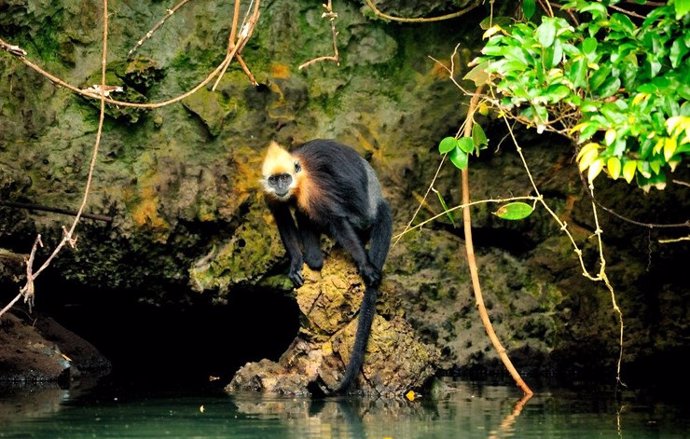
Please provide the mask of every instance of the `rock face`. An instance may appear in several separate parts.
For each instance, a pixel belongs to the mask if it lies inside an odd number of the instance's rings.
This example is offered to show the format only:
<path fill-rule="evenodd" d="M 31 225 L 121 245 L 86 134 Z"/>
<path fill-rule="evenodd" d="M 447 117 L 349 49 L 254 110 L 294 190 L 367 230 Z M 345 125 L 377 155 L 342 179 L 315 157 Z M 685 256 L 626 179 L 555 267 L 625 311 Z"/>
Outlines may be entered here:
<path fill-rule="evenodd" d="M 299 334 L 278 362 L 264 360 L 254 363 L 249 363 L 239 370 L 226 389 L 231 392 L 249 390 L 292 395 L 304 395 L 316 391 L 327 393 L 337 388 L 346 364 L 349 360 L 357 325 L 356 314 L 361 303 L 364 287 L 350 260 L 340 251 L 328 258 L 321 273 L 314 272 L 305 267 L 305 285 L 295 291 L 302 316 L 302 324 Z M 420 341 L 413 328 L 402 317 L 380 314 L 375 316 L 362 370 L 353 388 L 364 394 L 382 394 L 401 395 L 410 389 L 419 388 L 435 374 L 440 354 L 437 349 Z M 382 295 L 386 295 L 388 290 L 385 281 L 382 286 Z"/>
<path fill-rule="evenodd" d="M 290 295 L 290 284 L 282 274 L 284 257 L 279 238 L 259 192 L 259 169 L 264 148 L 272 139 L 290 147 L 315 138 L 335 138 L 356 148 L 376 169 L 393 210 L 395 233 L 402 232 L 419 206 L 418 222 L 444 211 L 436 193 L 422 199 L 430 184 L 450 207 L 460 203 L 458 170 L 444 165 L 435 181 L 438 140 L 456 133 L 466 113 L 465 96 L 447 79 L 451 53 L 459 80 L 481 41 L 479 23 L 485 16 L 488 4 L 457 20 L 430 24 L 396 24 L 373 18 L 361 2 L 335 1 L 340 64 L 320 63 L 298 71 L 300 63 L 332 51 L 331 31 L 318 1 L 263 0 L 261 20 L 242 56 L 260 84 L 255 88 L 236 64 L 230 67 L 213 91 L 210 86 L 178 103 L 146 112 L 108 106 L 106 123 L 87 211 L 112 217 L 112 222 L 85 220 L 78 226 L 78 248 L 62 252 L 52 265 L 54 280 L 104 290 L 98 294 L 135 293 L 146 304 L 174 303 L 184 308 L 200 297 L 219 306 L 245 287 L 276 288 Z M 542 209 L 520 223 L 508 223 L 493 216 L 494 203 L 473 206 L 475 242 L 487 304 L 497 332 L 519 368 L 540 375 L 584 370 L 609 377 L 618 357 L 618 328 L 607 290 L 585 279 L 570 242 Z M 73 210 L 80 204 L 98 120 L 95 104 L 56 86 L 2 51 L 0 63 L 0 248 L 14 255 L 26 255 L 39 232 L 45 245 L 36 257 L 41 262 L 61 238 L 68 216 L 9 206 L 7 201 Z M 475 312 L 457 211 L 453 223 L 446 215 L 402 237 L 391 250 L 368 357 L 376 366 L 366 366 L 360 386 L 386 391 L 391 382 L 376 375 L 398 373 L 380 360 L 404 348 L 387 337 L 395 332 L 441 350 L 436 367 L 453 372 L 502 372 Z M 677 363 L 657 360 L 688 353 L 690 291 L 682 263 L 690 258 L 687 242 L 660 245 L 658 238 L 680 236 L 686 229 L 640 228 L 599 210 L 608 270 L 626 320 L 624 365 L 667 367 Z M 227 1 L 188 2 L 130 58 L 126 53 L 166 14 L 167 2 L 112 2 L 107 83 L 123 86 L 123 99 L 158 103 L 193 88 L 223 60 L 231 18 Z M 25 49 L 28 58 L 79 88 L 92 86 L 100 71 L 100 2 L 17 0 L 0 4 L 0 37 Z M 306 318 L 303 334 L 274 369 L 305 361 L 304 375 L 331 386 L 346 358 L 358 297 L 358 278 L 325 285 L 317 300 L 306 291 L 297 296 Z M 572 162 L 573 148 L 562 139 L 517 130 L 535 181 L 557 214 L 567 221 L 590 269 L 596 271 L 598 262 L 591 202 Z M 491 146 L 469 164 L 473 200 L 532 194 L 530 181 L 500 121 L 480 117 Z M 618 213 L 649 224 L 687 222 L 688 192 L 681 184 L 647 195 L 601 177 L 597 181 L 597 201 Z M 375 3 L 391 15 L 438 15 L 462 8 L 468 2 L 453 0 L 418 1 L 386 0 Z M 0 252 L 1 280 L 15 287 L 24 271 Z M 407 362 L 410 370 L 424 370 L 426 364 L 421 351 Z M 688 169 L 677 169 L 675 179 L 689 182 Z M 497 2 L 496 8 L 510 9 L 516 2 Z M 0 291 L 4 304 L 17 292 Z M 35 294 L 52 294 L 49 282 Z"/>
<path fill-rule="evenodd" d="M 90 377 L 105 375 L 110 371 L 110 363 L 94 346 L 60 325 L 51 318 L 37 317 L 31 326 L 9 312 L 0 322 L 0 385 L 19 384 L 32 384 L 58 381 L 67 386 L 80 378 L 83 373 Z"/>

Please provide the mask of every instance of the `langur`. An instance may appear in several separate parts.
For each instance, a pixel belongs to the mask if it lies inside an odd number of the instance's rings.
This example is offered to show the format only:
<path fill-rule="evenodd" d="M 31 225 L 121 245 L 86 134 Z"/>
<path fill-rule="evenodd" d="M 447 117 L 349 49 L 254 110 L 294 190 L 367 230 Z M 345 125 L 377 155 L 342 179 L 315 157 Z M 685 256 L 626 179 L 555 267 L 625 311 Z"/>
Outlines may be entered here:
<path fill-rule="evenodd" d="M 366 287 L 359 313 L 359 318 L 352 355 L 336 392 L 346 392 L 361 369 L 375 311 L 378 289 L 382 275 L 382 269 L 389 250 L 392 231 L 392 219 L 390 209 L 382 194 L 381 187 L 372 166 L 353 149 L 331 140 L 313 140 L 290 152 L 273 141 L 270 145 L 262 167 L 263 182 L 267 203 L 274 217 L 283 243 L 290 261 L 289 276 L 295 287 L 301 287 L 304 282 L 301 271 L 304 261 L 311 269 L 320 270 L 323 265 L 323 254 L 320 247 L 320 234 L 329 235 L 352 256 Z"/>

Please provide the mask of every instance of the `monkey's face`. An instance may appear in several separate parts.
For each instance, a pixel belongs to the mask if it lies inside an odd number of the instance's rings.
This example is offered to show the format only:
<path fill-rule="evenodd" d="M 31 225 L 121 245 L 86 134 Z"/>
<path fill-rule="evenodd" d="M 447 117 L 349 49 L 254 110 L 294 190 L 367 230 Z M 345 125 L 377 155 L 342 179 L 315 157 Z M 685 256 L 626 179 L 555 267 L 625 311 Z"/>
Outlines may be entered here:
<path fill-rule="evenodd" d="M 263 185 L 267 194 L 281 201 L 285 201 L 289 199 L 294 195 L 302 169 L 298 159 L 276 143 L 272 142 L 265 158 L 262 171 L 263 175 Z"/>
<path fill-rule="evenodd" d="M 296 178 L 290 173 L 276 173 L 268 176 L 265 180 L 265 190 L 271 195 L 281 200 L 287 200 L 292 196 L 296 185 Z M 295 173 L 299 172 L 299 164 L 295 162 Z"/>

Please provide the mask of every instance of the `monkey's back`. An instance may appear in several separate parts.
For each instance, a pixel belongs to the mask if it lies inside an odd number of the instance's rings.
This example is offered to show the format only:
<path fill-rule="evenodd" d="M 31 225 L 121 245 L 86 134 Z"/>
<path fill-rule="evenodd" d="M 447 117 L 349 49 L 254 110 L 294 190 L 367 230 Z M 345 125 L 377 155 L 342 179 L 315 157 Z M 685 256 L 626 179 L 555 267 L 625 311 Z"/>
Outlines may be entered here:
<path fill-rule="evenodd" d="M 318 188 L 318 200 L 314 200 L 314 220 L 320 223 L 329 224 L 334 216 L 346 216 L 354 224 L 363 229 L 368 227 L 375 214 L 377 204 L 382 198 L 380 185 L 373 170 L 367 161 L 363 158 L 352 148 L 332 140 L 317 139 L 304 144 L 293 151 L 313 184 Z"/>

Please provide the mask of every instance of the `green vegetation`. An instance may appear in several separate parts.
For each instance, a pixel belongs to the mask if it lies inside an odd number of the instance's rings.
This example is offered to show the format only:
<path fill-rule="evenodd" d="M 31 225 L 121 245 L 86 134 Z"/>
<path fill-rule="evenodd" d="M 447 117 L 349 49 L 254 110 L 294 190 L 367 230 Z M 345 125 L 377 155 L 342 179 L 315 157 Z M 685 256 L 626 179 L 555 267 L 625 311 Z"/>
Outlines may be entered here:
<path fill-rule="evenodd" d="M 577 159 L 580 169 L 591 182 L 603 171 L 614 179 L 622 178 L 647 190 L 651 187 L 664 188 L 669 175 L 690 153 L 690 0 L 669 0 L 666 5 L 652 8 L 643 1 L 621 3 L 627 10 L 617 6 L 618 0 L 591 1 L 579 0 L 567 2 L 559 9 L 538 17 L 534 0 L 523 0 L 523 20 L 495 19 L 484 26 L 487 42 L 468 77 L 491 86 L 495 105 L 506 115 L 538 130 L 559 132 L 579 144 Z M 441 152 L 450 152 L 453 163 L 463 165 L 460 151 L 473 150 L 469 146 L 447 149 L 442 144 Z"/>

